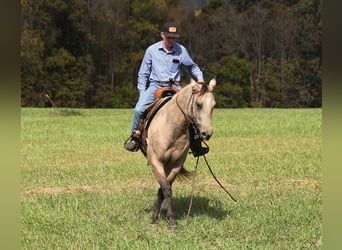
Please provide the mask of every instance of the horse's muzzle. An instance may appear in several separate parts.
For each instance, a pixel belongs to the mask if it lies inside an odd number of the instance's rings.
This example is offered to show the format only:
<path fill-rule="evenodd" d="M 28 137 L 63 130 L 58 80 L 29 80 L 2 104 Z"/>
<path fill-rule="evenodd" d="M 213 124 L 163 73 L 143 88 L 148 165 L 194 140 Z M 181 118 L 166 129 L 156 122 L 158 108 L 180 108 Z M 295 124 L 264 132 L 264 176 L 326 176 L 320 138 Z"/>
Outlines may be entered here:
<path fill-rule="evenodd" d="M 213 133 L 212 131 L 208 132 L 204 131 L 200 133 L 201 138 L 204 140 L 209 140 L 211 137 Z"/>

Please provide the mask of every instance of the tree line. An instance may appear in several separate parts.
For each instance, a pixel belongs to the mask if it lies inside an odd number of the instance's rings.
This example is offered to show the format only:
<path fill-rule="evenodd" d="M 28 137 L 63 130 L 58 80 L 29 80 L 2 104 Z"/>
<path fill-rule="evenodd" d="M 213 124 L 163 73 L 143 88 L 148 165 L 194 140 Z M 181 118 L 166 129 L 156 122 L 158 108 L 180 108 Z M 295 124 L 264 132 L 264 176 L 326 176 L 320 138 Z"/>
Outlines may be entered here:
<path fill-rule="evenodd" d="M 220 0 L 200 1 L 208 4 L 189 12 L 189 6 L 194 6 L 196 1 L 164 0 L 21 0 L 22 11 L 21 20 L 22 29 L 21 36 L 21 106 L 26 107 L 50 107 L 52 99 L 56 106 L 78 108 L 123 108 L 134 107 L 139 94 L 136 89 L 137 73 L 146 48 L 160 39 L 160 27 L 167 21 L 174 21 L 179 24 L 181 36 L 178 41 L 186 46 L 190 54 L 203 70 L 206 82 L 216 76 L 217 86 L 215 93 L 218 108 L 255 107 L 322 107 L 322 80 L 321 76 L 322 64 L 322 0 Z M 184 84 L 189 81 L 189 73 L 184 71 L 182 79 Z"/>

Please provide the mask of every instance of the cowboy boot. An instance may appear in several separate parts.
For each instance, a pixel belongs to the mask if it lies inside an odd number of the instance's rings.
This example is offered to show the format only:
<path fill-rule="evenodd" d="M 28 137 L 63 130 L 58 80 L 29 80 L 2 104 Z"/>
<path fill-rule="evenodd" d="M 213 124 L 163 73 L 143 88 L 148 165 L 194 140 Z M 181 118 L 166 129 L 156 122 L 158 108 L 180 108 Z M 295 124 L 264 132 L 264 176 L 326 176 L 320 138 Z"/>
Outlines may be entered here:
<path fill-rule="evenodd" d="M 139 142 L 141 134 L 142 133 L 138 130 L 134 130 L 132 134 L 129 141 L 126 141 L 124 145 L 124 148 L 129 151 L 134 152 L 138 150 Z"/>

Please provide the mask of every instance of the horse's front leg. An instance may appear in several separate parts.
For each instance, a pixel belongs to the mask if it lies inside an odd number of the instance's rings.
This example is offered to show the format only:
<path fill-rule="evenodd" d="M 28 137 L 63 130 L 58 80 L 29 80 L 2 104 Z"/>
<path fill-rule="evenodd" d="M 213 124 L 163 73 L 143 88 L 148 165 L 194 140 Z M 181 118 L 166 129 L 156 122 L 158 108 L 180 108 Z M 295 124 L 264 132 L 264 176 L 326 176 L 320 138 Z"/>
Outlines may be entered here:
<path fill-rule="evenodd" d="M 176 221 L 174 217 L 174 213 L 173 213 L 171 205 L 172 193 L 172 187 L 167 181 L 161 188 L 164 196 L 167 210 L 166 213 L 167 218 L 169 221 L 169 229 L 176 229 L 177 227 Z"/>
<path fill-rule="evenodd" d="M 154 213 L 153 212 L 151 226 L 156 226 L 157 224 L 162 203 L 164 199 L 164 197 L 163 193 L 162 188 L 159 188 L 157 194 L 157 200 Z"/>
<path fill-rule="evenodd" d="M 175 178 L 176 177 L 170 178 L 170 175 L 167 177 L 165 173 L 164 166 L 162 162 L 153 157 L 149 157 L 151 158 L 150 162 L 153 167 L 152 169 L 155 176 L 160 186 L 160 188 L 158 191 L 158 198 L 155 210 L 152 216 L 152 223 L 150 224 L 154 225 L 157 223 L 158 217 L 163 200 L 165 200 L 166 210 L 167 208 L 166 215 L 169 221 L 169 228 L 172 229 L 176 228 L 177 226 L 171 206 L 172 192 L 172 188 L 171 190 L 172 183 Z M 171 176 L 175 176 L 174 174 Z"/>

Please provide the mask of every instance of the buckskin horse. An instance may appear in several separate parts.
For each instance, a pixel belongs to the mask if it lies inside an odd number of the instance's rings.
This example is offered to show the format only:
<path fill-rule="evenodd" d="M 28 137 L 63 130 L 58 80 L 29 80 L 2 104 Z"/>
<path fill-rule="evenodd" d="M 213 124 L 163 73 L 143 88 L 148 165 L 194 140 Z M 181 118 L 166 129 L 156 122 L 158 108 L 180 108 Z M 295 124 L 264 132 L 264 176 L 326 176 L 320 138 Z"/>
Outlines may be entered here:
<path fill-rule="evenodd" d="M 189 126 L 194 126 L 202 140 L 209 140 L 213 133 L 212 122 L 212 114 L 215 103 L 213 92 L 217 80 L 213 79 L 207 84 L 196 83 L 192 78 L 191 82 L 174 95 L 155 115 L 148 128 L 148 135 L 146 151 L 140 150 L 146 155 L 148 162 L 152 169 L 154 175 L 160 185 L 157 194 L 158 199 L 152 217 L 151 227 L 157 225 L 159 215 L 162 203 L 165 199 L 166 211 L 166 216 L 169 222 L 169 229 L 176 229 L 177 225 L 171 204 L 172 194 L 172 185 L 177 176 L 189 176 L 189 172 L 183 166 L 187 156 L 190 144 Z"/>

